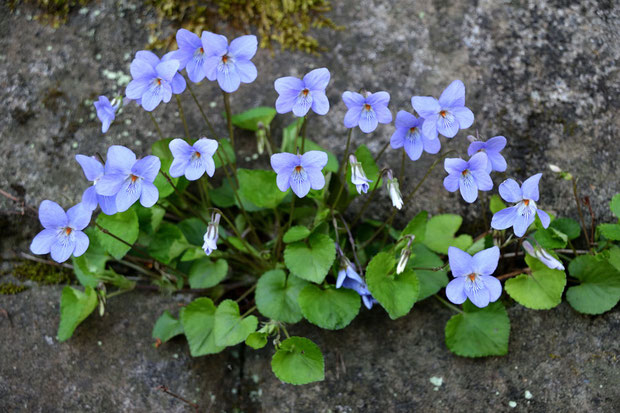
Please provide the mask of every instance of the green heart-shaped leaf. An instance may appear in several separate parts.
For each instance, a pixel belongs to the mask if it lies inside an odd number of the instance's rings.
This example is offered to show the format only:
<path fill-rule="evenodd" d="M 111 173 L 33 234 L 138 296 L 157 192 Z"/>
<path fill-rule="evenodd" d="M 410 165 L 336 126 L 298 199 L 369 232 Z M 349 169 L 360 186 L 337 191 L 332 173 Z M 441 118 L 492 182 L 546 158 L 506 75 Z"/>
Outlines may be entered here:
<path fill-rule="evenodd" d="M 242 342 L 253 332 L 257 330 L 258 320 L 255 316 L 249 316 L 241 319 L 238 304 L 232 300 L 225 300 L 219 304 L 215 313 L 214 332 L 216 345 L 221 346 L 232 346 Z"/>
<path fill-rule="evenodd" d="M 309 237 L 307 241 L 301 241 L 293 243 L 287 245 L 284 252 L 284 258 L 287 268 L 295 275 L 300 278 L 316 283 L 321 283 L 325 278 L 335 258 L 336 253 L 334 241 L 328 236 L 316 232 Z"/>
<path fill-rule="evenodd" d="M 466 250 L 473 242 L 472 237 L 466 234 L 462 234 L 457 237 L 454 236 L 457 231 L 460 227 L 462 223 L 462 216 L 451 214 L 444 214 L 432 217 L 427 223 L 426 228 L 424 243 L 427 247 L 436 252 L 447 254 L 449 246 L 454 246 L 462 250 Z"/>
<path fill-rule="evenodd" d="M 283 239 L 283 243 L 290 243 L 303 240 L 309 236 L 311 232 L 307 227 L 303 226 L 293 226 L 284 234 Z"/>
<path fill-rule="evenodd" d="M 437 271 L 425 270 L 413 270 L 420 284 L 417 301 L 421 301 L 437 293 L 440 289 L 446 287 L 449 281 L 446 269 Z M 443 267 L 444 263 L 439 256 L 432 252 L 422 244 L 413 244 L 412 249 L 412 257 L 409 261 L 409 267 L 430 268 L 438 268 Z"/>
<path fill-rule="evenodd" d="M 213 331 L 216 308 L 211 299 L 202 297 L 195 300 L 189 304 L 181 311 L 180 316 L 181 321 L 185 335 L 189 344 L 191 356 L 196 357 L 208 354 L 213 354 L 218 353 L 226 347 L 216 345 Z"/>
<path fill-rule="evenodd" d="M 203 288 L 210 288 L 215 286 L 226 277 L 228 270 L 228 264 L 226 260 L 222 259 L 215 261 L 207 257 L 203 257 L 193 262 L 189 272 L 189 281 L 190 287 L 198 289 Z"/>
<path fill-rule="evenodd" d="M 100 243 L 106 250 L 111 255 L 118 260 L 122 258 L 131 248 L 131 247 L 113 237 L 111 234 L 123 240 L 131 245 L 138 239 L 139 231 L 139 221 L 136 213 L 132 207 L 126 211 L 117 213 L 113 215 L 106 215 L 102 213 L 98 215 L 96 221 L 98 225 L 108 231 L 110 234 L 104 233 L 98 227 L 97 232 L 97 236 Z"/>
<path fill-rule="evenodd" d="M 71 337 L 74 331 L 81 322 L 88 317 L 97 306 L 98 301 L 96 293 L 92 287 L 87 286 L 84 292 L 65 285 L 62 291 L 60 309 L 61 314 L 57 337 L 59 342 L 65 341 Z"/>
<path fill-rule="evenodd" d="M 279 348 L 273 356 L 271 364 L 273 372 L 278 378 L 284 382 L 296 385 L 300 385 L 324 380 L 324 361 L 322 353 L 318 346 L 308 339 L 301 337 L 290 337 L 282 342 Z"/>
<path fill-rule="evenodd" d="M 338 289 L 331 287 L 324 289 L 312 284 L 305 287 L 299 295 L 298 300 L 303 316 L 312 323 L 322 328 L 335 330 L 344 328 L 355 318 L 359 311 L 361 303 L 360 296 L 353 290 L 345 288 Z"/>
<path fill-rule="evenodd" d="M 169 311 L 165 310 L 163 314 L 159 317 L 154 326 L 152 333 L 152 337 L 155 339 L 159 339 L 163 342 L 166 342 L 172 338 L 178 335 L 183 334 L 183 327 L 180 321 L 176 319 L 171 315 Z"/>
<path fill-rule="evenodd" d="M 508 350 L 508 344 L 510 329 L 510 321 L 503 304 L 498 301 L 490 304 L 484 308 L 479 308 L 471 304 L 468 299 L 463 306 L 464 313 L 452 316 L 445 327 L 445 338 L 448 348 L 457 355 L 467 357 L 480 357 L 496 355 L 505 355 Z"/>
<path fill-rule="evenodd" d="M 405 315 L 410 311 L 417 299 L 420 287 L 418 279 L 411 269 L 406 269 L 402 273 L 397 275 L 395 271 L 396 260 L 391 254 L 384 252 L 378 254 L 372 259 L 368 265 L 366 275 L 366 280 L 369 290 L 372 295 L 386 310 L 391 318 L 395 319 Z"/>
<path fill-rule="evenodd" d="M 301 291 L 309 283 L 292 275 L 287 276 L 283 270 L 272 270 L 263 274 L 259 279 L 256 290 L 255 295 L 256 304 L 259 311 L 263 316 L 279 321 L 290 323 L 295 323 L 301 320 L 302 314 L 297 299 Z"/>
<path fill-rule="evenodd" d="M 613 308 L 620 300 L 620 272 L 606 260 L 588 255 L 583 255 L 574 259 L 569 265 L 569 271 L 571 276 L 581 280 L 581 285 L 571 287 L 567 290 L 566 297 L 570 305 L 576 310 L 582 313 L 589 314 L 601 314 Z"/>
<path fill-rule="evenodd" d="M 530 274 L 522 274 L 505 282 L 505 290 L 515 301 L 528 308 L 537 310 L 550 309 L 555 307 L 560 304 L 566 281 L 566 276 L 564 271 L 551 269 L 535 258 L 528 255 L 525 260 L 533 272 Z"/>

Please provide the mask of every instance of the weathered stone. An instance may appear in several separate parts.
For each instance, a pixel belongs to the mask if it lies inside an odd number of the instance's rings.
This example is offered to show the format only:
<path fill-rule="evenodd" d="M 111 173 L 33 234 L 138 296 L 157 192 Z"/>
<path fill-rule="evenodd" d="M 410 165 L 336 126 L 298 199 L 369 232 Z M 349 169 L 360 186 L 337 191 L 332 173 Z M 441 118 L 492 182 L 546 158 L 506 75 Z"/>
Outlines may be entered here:
<path fill-rule="evenodd" d="M 289 328 L 290 335 L 300 335 L 314 340 L 324 352 L 326 367 L 326 380 L 320 383 L 297 387 L 282 383 L 269 371 L 272 348 L 257 352 L 247 349 L 244 373 L 247 399 L 255 402 L 252 408 L 266 412 L 404 412 L 422 411 L 426 412 L 467 411 L 475 412 L 510 411 L 509 402 L 515 401 L 517 412 L 613 411 L 620 403 L 620 395 L 615 385 L 620 379 L 617 359 L 620 349 L 615 332 L 620 324 L 620 313 L 618 309 L 599 317 L 582 316 L 565 304 L 549 311 L 533 311 L 514 304 L 507 309 L 512 323 L 508 356 L 473 359 L 457 357 L 450 353 L 444 343 L 444 325 L 453 313 L 431 298 L 415 306 L 411 314 L 395 321 L 390 320 L 382 309 L 375 308 L 370 312 L 365 311 L 346 329 L 339 331 L 327 331 L 303 324 Z M 527 400 L 525 393 L 530 392 L 533 397 Z"/>
<path fill-rule="evenodd" d="M 54 341 L 58 318 L 59 288 L 37 288 L 14 297 L 0 296 L 0 307 L 12 314 L 13 326 L 0 313 L 0 411 L 188 411 L 187 406 L 153 388 L 161 384 L 207 408 L 214 394 L 213 410 L 321 412 L 392 411 L 491 411 L 615 411 L 620 404 L 617 388 L 618 309 L 599 317 L 580 316 L 565 305 L 544 313 L 511 306 L 512 334 L 508 357 L 471 360 L 451 356 L 443 343 L 443 327 L 450 314 L 432 302 L 419 304 L 411 315 L 391 323 L 379 308 L 361 315 L 346 331 L 324 332 L 304 324 L 290 328 L 293 334 L 305 335 L 319 343 L 326 356 L 326 382 L 298 388 L 279 383 L 269 370 L 270 351 L 232 350 L 221 355 L 190 359 L 184 340 L 175 340 L 155 351 L 150 338 L 151 326 L 164 308 L 173 308 L 179 301 L 154 295 L 125 295 L 110 300 L 107 316 L 89 318 L 66 344 Z M 408 1 L 335 1 L 331 18 L 348 28 L 340 32 L 316 32 L 328 52 L 318 56 L 260 50 L 255 60 L 260 75 L 255 83 L 243 86 L 231 99 L 234 111 L 275 103 L 274 79 L 284 75 L 302 75 L 314 67 L 328 66 L 333 76 L 327 93 L 333 108 L 327 117 L 312 116 L 308 136 L 341 156 L 346 132 L 341 122 L 346 110 L 339 97 L 344 90 L 387 90 L 392 94 L 392 110 L 410 110 L 411 95 L 437 95 L 452 79 L 462 78 L 468 87 L 467 102 L 477 116 L 473 128 L 441 143 L 465 156 L 467 134 L 478 130 L 482 136 L 505 135 L 509 142 L 505 152 L 509 165 L 507 173 L 495 176 L 496 185 L 509 175 L 519 179 L 543 171 L 540 206 L 550 212 L 577 217 L 569 183 L 555 181 L 546 164 L 555 163 L 579 177 L 581 194 L 589 196 L 598 221 L 611 219 L 606 202 L 620 189 L 619 138 L 620 81 L 617 63 L 620 56 L 620 8 L 612 1 Z M 70 16 L 67 24 L 56 29 L 31 21 L 29 6 L 20 6 L 16 15 L 0 3 L 0 187 L 35 208 L 42 199 L 53 199 L 66 207 L 78 201 L 87 184 L 73 156 L 78 153 L 103 153 L 110 144 L 125 144 L 143 156 L 158 137 L 146 113 L 130 103 L 107 134 L 102 136 L 92 103 L 100 93 L 110 96 L 123 91 L 131 58 L 147 41 L 147 25 L 157 21 L 143 2 L 102 0 Z M 421 209 L 465 214 L 467 227 L 479 226 L 479 205 L 468 205 L 442 188 L 444 173 L 439 166 L 411 205 L 399 215 L 401 224 Z M 39 226 L 30 210 L 0 196 L 0 251 L 25 248 Z M 225 130 L 218 87 L 207 82 L 193 87 L 222 135 Z M 166 135 L 182 136 L 183 130 L 174 101 L 154 111 Z M 355 132 L 353 146 L 364 143 L 376 152 L 388 141 L 394 126 L 381 126 L 370 136 Z M 419 162 L 407 162 L 403 192 L 415 185 L 435 158 L 425 154 Z M 192 136 L 207 133 L 188 93 L 182 96 Z M 255 151 L 252 135 L 239 134 L 240 163 Z M 399 170 L 400 154 L 388 149 L 381 164 Z M 389 205 L 384 197 L 370 212 L 384 218 Z M 275 118 L 275 131 L 294 120 L 288 115 Z M 266 156 L 257 161 L 267 166 Z"/>
<path fill-rule="evenodd" d="M 151 334 L 152 327 L 164 308 L 172 311 L 182 302 L 189 302 L 186 298 L 173 299 L 153 294 L 132 293 L 109 300 L 104 317 L 94 314 L 80 325 L 70 340 L 60 344 L 56 339 L 59 317 L 59 302 L 61 287 L 35 287 L 28 291 L 14 296 L 0 296 L 0 309 L 6 310 L 10 319 L 0 312 L 0 412 L 111 412 L 115 411 L 138 412 L 152 411 L 183 412 L 189 411 L 187 405 L 157 389 L 161 385 L 167 386 L 171 391 L 189 400 L 199 402 L 202 407 L 218 411 L 233 403 L 237 396 L 230 392 L 238 387 L 238 352 L 232 351 L 209 357 L 191 358 L 186 340 L 174 339 L 156 349 Z"/>

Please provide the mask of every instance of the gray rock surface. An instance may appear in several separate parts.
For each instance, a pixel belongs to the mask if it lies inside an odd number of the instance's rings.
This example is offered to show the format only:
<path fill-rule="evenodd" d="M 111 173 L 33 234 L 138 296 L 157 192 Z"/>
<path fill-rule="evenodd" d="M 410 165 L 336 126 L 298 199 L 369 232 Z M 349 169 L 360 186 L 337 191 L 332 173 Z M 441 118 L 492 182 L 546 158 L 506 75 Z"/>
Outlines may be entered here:
<path fill-rule="evenodd" d="M 346 330 L 328 333 L 303 324 L 292 328 L 292 334 L 306 335 L 321 345 L 327 361 L 327 381 L 302 388 L 279 384 L 269 370 L 270 351 L 233 350 L 218 356 L 190 359 L 186 344 L 180 339 L 154 350 L 150 339 L 152 324 L 164 308 L 174 308 L 179 301 L 152 295 L 124 295 L 110 301 L 107 317 L 89 319 L 67 344 L 56 343 L 59 288 L 39 288 L 14 297 L 0 296 L 0 307 L 12 314 L 13 326 L 0 314 L 0 411 L 189 411 L 186 406 L 153 388 L 160 384 L 207 407 L 215 395 L 211 410 L 278 411 L 304 412 L 445 411 L 467 409 L 471 411 L 617 411 L 620 404 L 617 367 L 619 311 L 596 317 L 579 316 L 566 305 L 544 313 L 510 306 L 513 333 L 507 357 L 472 360 L 453 357 L 443 345 L 443 327 L 450 313 L 432 302 L 420 304 L 412 314 L 393 323 L 378 309 L 362 315 Z M 328 51 L 318 57 L 296 53 L 260 51 L 255 59 L 260 76 L 233 96 L 234 111 L 275 102 L 272 80 L 284 75 L 302 75 L 312 68 L 326 66 L 333 72 L 328 94 L 333 108 L 327 117 L 311 117 L 310 137 L 340 155 L 344 147 L 342 90 L 389 90 L 392 111 L 409 110 L 411 95 L 437 95 L 452 79 L 462 78 L 468 87 L 467 102 L 477 116 L 473 128 L 442 144 L 465 155 L 467 134 L 478 130 L 482 136 L 505 135 L 509 141 L 505 154 L 509 164 L 507 175 L 520 179 L 543 170 L 540 205 L 551 212 L 577 216 L 568 183 L 555 181 L 545 165 L 552 162 L 580 177 L 581 194 L 590 196 L 598 220 L 610 220 L 607 202 L 619 189 L 620 76 L 617 63 L 620 56 L 620 7 L 613 1 L 406 1 L 348 1 L 334 2 L 333 20 L 348 27 L 342 32 L 316 32 Z M 108 133 L 102 136 L 91 102 L 100 94 L 122 93 L 132 55 L 147 43 L 147 26 L 156 19 L 139 1 L 101 0 L 70 16 L 68 24 L 56 29 L 31 21 L 32 9 L 21 5 L 15 15 L 0 3 L 0 186 L 35 208 L 42 199 L 52 199 L 67 207 L 78 201 L 87 184 L 73 156 L 105 152 L 110 144 L 124 144 L 143 155 L 157 138 L 148 115 L 129 104 Z M 437 170 L 423 187 L 415 203 L 401 213 L 401 223 L 422 210 L 464 213 L 473 227 L 479 205 L 470 206 L 441 187 L 444 172 Z M 0 251 L 26 246 L 39 227 L 32 213 L 0 195 Z M 218 88 L 208 82 L 194 88 L 214 120 L 223 109 Z M 173 102 L 154 111 L 167 135 L 183 135 Z M 376 151 L 388 141 L 394 126 L 381 126 L 371 136 L 355 132 L 354 145 L 365 143 Z M 407 164 L 404 188 L 412 187 L 434 159 L 426 154 L 419 162 Z M 183 98 L 192 134 L 205 134 L 204 126 L 187 93 Z M 389 149 L 382 161 L 398 170 L 401 155 Z M 238 136 L 246 156 L 254 151 L 251 135 Z M 373 209 L 374 216 L 384 217 L 389 207 L 385 200 Z M 293 121 L 289 115 L 276 118 L 276 129 Z M 442 377 L 443 383 L 436 392 L 430 377 Z M 223 121 L 216 126 L 223 133 Z"/>
<path fill-rule="evenodd" d="M 237 388 L 239 373 L 234 355 L 238 356 L 238 352 L 231 351 L 210 357 L 192 358 L 185 340 L 174 340 L 156 349 L 151 334 L 152 326 L 165 308 L 174 311 L 180 301 L 153 294 L 141 296 L 137 293 L 110 299 L 104 317 L 94 314 L 81 325 L 69 341 L 60 344 L 55 338 L 60 314 L 59 307 L 60 287 L 39 287 L 15 296 L 0 296 L 0 307 L 8 312 L 10 320 L 0 313 L 0 346 L 2 357 L 0 365 L 0 412 L 147 412 L 188 412 L 188 406 L 157 389 L 161 384 L 188 400 L 197 401 L 212 411 L 221 411 L 231 405 L 236 397 L 229 390 Z"/>
<path fill-rule="evenodd" d="M 444 325 L 453 313 L 433 300 L 418 303 L 410 315 L 392 322 L 380 308 L 362 312 L 350 326 L 341 331 L 325 331 L 304 323 L 290 327 L 290 334 L 309 337 L 320 346 L 325 356 L 326 381 L 299 387 L 280 383 L 270 370 L 271 345 L 259 352 L 240 346 L 215 356 L 191 358 L 185 341 L 177 338 L 155 350 L 150 334 L 153 323 L 164 309 L 173 310 L 190 297 L 165 298 L 154 294 L 132 293 L 109 299 L 105 317 L 94 314 L 83 323 L 69 341 L 59 344 L 55 339 L 58 321 L 60 287 L 40 287 L 16 296 L 0 296 L 0 307 L 9 313 L 12 323 L 0 313 L 0 411 L 23 412 L 145 412 L 192 412 L 188 406 L 156 389 L 160 385 L 200 405 L 200 411 L 291 412 L 431 412 L 460 411 L 466 406 L 468 411 L 564 412 L 569 411 L 614 412 L 620 405 L 618 358 L 620 354 L 617 332 L 620 327 L 619 308 L 599 317 L 580 316 L 564 303 L 554 310 L 537 312 L 509 303 L 508 312 L 512 322 L 508 356 L 469 360 L 452 355 L 444 345 Z"/>

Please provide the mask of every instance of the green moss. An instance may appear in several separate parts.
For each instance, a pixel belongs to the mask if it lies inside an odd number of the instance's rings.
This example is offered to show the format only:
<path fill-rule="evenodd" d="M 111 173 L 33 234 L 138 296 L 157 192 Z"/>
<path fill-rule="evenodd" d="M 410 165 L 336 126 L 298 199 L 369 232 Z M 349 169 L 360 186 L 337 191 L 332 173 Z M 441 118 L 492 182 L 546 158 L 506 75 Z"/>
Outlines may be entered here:
<path fill-rule="evenodd" d="M 67 269 L 46 264 L 40 263 L 26 262 L 12 269 L 12 273 L 15 278 L 22 281 L 31 280 L 41 285 L 51 285 L 64 283 L 67 284 L 72 282 L 72 272 Z"/>
<path fill-rule="evenodd" d="M 28 4 L 36 6 L 42 12 L 34 18 L 44 23 L 57 27 L 66 22 L 69 12 L 75 8 L 84 6 L 92 0 L 8 0 L 9 9 L 14 10 L 19 4 Z"/>
<path fill-rule="evenodd" d="M 323 50 L 318 41 L 308 33 L 311 28 L 328 28 L 334 30 L 342 29 L 324 14 L 331 10 L 330 1 L 324 0 L 215 0 L 208 5 L 198 0 L 149 0 L 155 8 L 161 21 L 166 20 L 171 21 L 174 25 L 198 33 L 204 30 L 217 31 L 217 23 L 223 20 L 239 31 L 248 32 L 253 28 L 257 31 L 261 47 L 273 49 L 274 43 L 280 44 L 283 49 L 299 50 L 309 53 L 316 53 Z M 151 46 L 168 48 L 174 41 L 174 37 L 161 38 L 158 27 L 151 27 Z"/>
<path fill-rule="evenodd" d="M 26 286 L 14 284 L 9 282 L 10 283 L 0 283 L 0 295 L 12 295 L 17 294 L 24 291 L 28 289 L 28 287 Z"/>

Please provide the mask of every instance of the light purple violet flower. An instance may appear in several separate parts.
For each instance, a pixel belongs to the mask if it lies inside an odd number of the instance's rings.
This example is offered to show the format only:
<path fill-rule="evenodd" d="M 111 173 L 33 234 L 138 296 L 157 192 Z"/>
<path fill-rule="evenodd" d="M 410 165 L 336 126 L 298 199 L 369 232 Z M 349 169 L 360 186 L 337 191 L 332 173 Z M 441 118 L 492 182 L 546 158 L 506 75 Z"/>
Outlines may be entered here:
<path fill-rule="evenodd" d="M 512 226 L 516 236 L 522 237 L 530 226 L 534 221 L 537 213 L 544 228 L 548 227 L 550 223 L 550 218 L 547 213 L 537 208 L 536 202 L 539 200 L 539 191 L 538 186 L 542 173 L 538 173 L 525 180 L 521 186 L 513 179 L 508 179 L 499 185 L 499 192 L 501 197 L 507 202 L 516 203 L 516 205 L 503 209 L 493 215 L 491 223 L 491 227 L 498 230 L 506 229 Z"/>
<path fill-rule="evenodd" d="M 208 80 L 213 81 L 217 80 L 220 88 L 226 92 L 231 93 L 238 89 L 241 83 L 251 83 L 257 78 L 257 70 L 255 66 L 251 61 L 256 53 L 258 44 L 256 36 L 252 35 L 244 35 L 233 40 L 229 46 L 228 39 L 224 36 L 206 31 L 202 31 L 201 42 L 204 52 L 204 62 L 202 66 Z M 192 46 L 199 44 L 193 39 Z"/>
<path fill-rule="evenodd" d="M 302 155 L 289 153 L 279 153 L 271 156 L 271 166 L 277 174 L 277 186 L 283 192 L 287 191 L 289 186 L 299 198 L 305 197 L 311 188 L 317 190 L 323 189 L 325 183 L 325 179 L 321 170 L 326 166 L 328 159 L 327 153 L 320 151 L 309 151 Z"/>
<path fill-rule="evenodd" d="M 104 175 L 104 165 L 98 160 L 94 156 L 90 157 L 78 154 L 75 158 L 82 168 L 85 176 L 89 181 L 93 182 L 92 186 L 85 190 L 82 196 L 82 205 L 91 211 L 95 210 L 99 204 L 104 214 L 108 215 L 112 215 L 117 212 L 115 196 L 107 196 L 101 195 L 96 192 L 96 186 L 98 182 Z"/>
<path fill-rule="evenodd" d="M 150 111 L 154 110 L 162 101 L 166 103 L 169 102 L 173 93 L 178 94 L 183 92 L 186 86 L 184 78 L 178 73 L 179 65 L 179 61 L 171 58 L 171 53 L 169 53 L 160 60 L 155 54 L 149 51 L 138 51 L 130 67 L 130 71 L 133 79 L 128 85 L 126 89 L 126 96 L 130 99 L 139 100 L 141 105 L 145 110 Z"/>
<path fill-rule="evenodd" d="M 279 78 L 274 82 L 274 86 L 279 95 L 275 105 L 278 113 L 283 114 L 292 111 L 295 116 L 302 117 L 306 115 L 310 109 L 319 115 L 325 115 L 329 110 L 330 106 L 325 91 L 330 79 L 330 71 L 326 68 L 320 68 L 312 70 L 301 79 L 291 76 Z"/>
<path fill-rule="evenodd" d="M 150 155 L 138 160 L 131 150 L 123 146 L 113 145 L 108 150 L 104 176 L 100 178 L 95 188 L 98 194 L 108 196 L 116 196 L 116 206 L 119 212 L 124 212 L 139 199 L 142 206 L 149 208 L 155 204 L 159 197 L 159 193 L 153 182 L 161 168 L 161 162 L 158 157 Z"/>
<path fill-rule="evenodd" d="M 487 172 L 490 173 L 494 171 L 502 172 L 506 170 L 507 166 L 506 160 L 500 153 L 506 145 L 506 138 L 502 136 L 498 136 L 491 138 L 485 142 L 481 141 L 473 141 L 468 148 L 468 155 L 471 156 L 478 152 L 485 152 L 489 161 L 487 164 Z"/>
<path fill-rule="evenodd" d="M 392 121 L 392 114 L 388 108 L 390 97 L 389 93 L 382 91 L 373 93 L 365 92 L 362 94 L 355 92 L 345 91 L 342 96 L 343 101 L 348 109 L 344 119 L 344 123 L 345 127 L 350 128 L 357 126 L 365 133 L 369 133 L 375 130 L 379 123 L 387 124 Z"/>
<path fill-rule="evenodd" d="M 490 275 L 496 270 L 500 255 L 500 249 L 496 246 L 481 251 L 472 256 L 456 247 L 450 246 L 448 250 L 449 263 L 454 279 L 450 281 L 446 288 L 446 295 L 451 302 L 455 304 L 462 304 L 467 298 L 476 306 L 480 308 L 484 308 L 491 302 L 497 301 L 501 295 L 502 290 L 501 281 Z"/>
<path fill-rule="evenodd" d="M 362 166 L 362 163 L 358 161 L 354 154 L 349 154 L 349 162 L 351 166 L 351 181 L 356 187 L 358 194 L 367 193 L 369 187 L 369 183 L 373 181 L 367 178 Z"/>
<path fill-rule="evenodd" d="M 422 131 L 425 136 L 430 139 L 436 139 L 439 133 L 448 138 L 453 138 L 459 130 L 469 128 L 473 123 L 474 119 L 474 115 L 471 110 L 465 107 L 465 87 L 462 81 L 456 79 L 444 90 L 438 100 L 433 97 L 425 96 L 414 96 L 411 101 L 412 105 L 417 112 L 424 120 Z"/>
<path fill-rule="evenodd" d="M 189 145 L 184 139 L 174 139 L 169 143 L 169 147 L 174 157 L 174 159 L 170 167 L 170 176 L 177 177 L 184 175 L 188 180 L 193 181 L 198 179 L 206 172 L 208 176 L 213 177 L 215 170 L 215 165 L 213 157 L 218 147 L 218 141 L 203 137 L 195 142 L 193 145 Z"/>
<path fill-rule="evenodd" d="M 45 200 L 40 204 L 39 211 L 39 220 L 45 229 L 38 233 L 33 240 L 30 246 L 30 250 L 35 254 L 45 254 L 50 253 L 53 260 L 60 263 L 65 261 L 72 255 L 79 257 L 88 249 L 89 243 L 89 238 L 82 230 L 89 224 L 91 217 L 91 211 L 80 204 L 75 205 L 66 212 L 56 202 Z"/>
<path fill-rule="evenodd" d="M 534 247 L 527 241 L 523 241 L 522 245 L 524 249 L 530 255 L 540 261 L 550 269 L 565 270 L 565 268 L 562 263 L 562 262 L 555 258 L 539 245 L 537 245 Z"/>
<path fill-rule="evenodd" d="M 207 230 L 203 237 L 204 243 L 202 248 L 207 256 L 211 255 L 212 251 L 217 250 L 217 243 L 219 232 L 219 223 L 221 216 L 218 212 L 214 212 L 211 217 L 211 220 L 208 225 Z"/>
<path fill-rule="evenodd" d="M 102 123 L 102 127 L 101 129 L 102 133 L 106 133 L 108 130 L 111 124 L 115 119 L 116 110 L 117 111 L 121 105 L 123 99 L 113 99 L 111 103 L 106 96 L 99 96 L 99 100 L 93 103 L 96 109 L 96 113 L 98 118 Z"/>
<path fill-rule="evenodd" d="M 422 132 L 422 126 L 424 119 L 415 117 L 414 115 L 406 111 L 401 110 L 397 114 L 395 122 L 396 129 L 391 138 L 390 144 L 392 148 L 396 149 L 404 147 L 405 151 L 412 161 L 418 160 L 422 154 L 423 150 L 430 154 L 435 154 L 439 152 L 441 144 L 439 139 L 428 139 Z"/>
<path fill-rule="evenodd" d="M 370 293 L 366 284 L 356 271 L 355 266 L 343 257 L 343 266 L 340 267 L 336 284 L 336 288 L 340 288 L 342 287 L 356 291 L 360 296 L 367 309 L 371 309 L 373 305 L 377 303 Z"/>
<path fill-rule="evenodd" d="M 444 167 L 449 175 L 445 177 L 443 184 L 446 190 L 450 192 L 455 192 L 458 188 L 464 200 L 469 203 L 473 203 L 478 198 L 478 190 L 485 191 L 492 189 L 493 183 L 488 172 L 486 171 L 488 159 L 485 153 L 477 153 L 467 161 L 459 158 L 447 158 L 444 162 Z"/>

